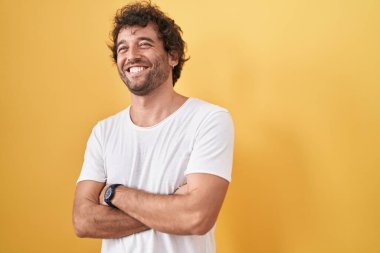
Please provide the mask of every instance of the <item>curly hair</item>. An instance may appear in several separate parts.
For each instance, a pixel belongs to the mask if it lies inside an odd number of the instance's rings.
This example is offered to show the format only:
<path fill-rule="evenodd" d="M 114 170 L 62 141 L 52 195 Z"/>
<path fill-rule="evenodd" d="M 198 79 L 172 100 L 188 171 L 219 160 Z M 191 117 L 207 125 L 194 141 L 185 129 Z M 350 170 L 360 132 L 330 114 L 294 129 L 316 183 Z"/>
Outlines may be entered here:
<path fill-rule="evenodd" d="M 176 51 L 178 54 L 178 64 L 173 69 L 173 87 L 179 78 L 184 64 L 188 59 L 185 55 L 186 45 L 185 41 L 181 38 L 182 30 L 175 22 L 159 9 L 160 8 L 149 1 L 142 1 L 127 5 L 118 10 L 114 19 L 114 26 L 111 35 L 111 43 L 109 46 L 112 52 L 112 57 L 115 63 L 117 62 L 117 47 L 116 49 L 118 34 L 122 28 L 133 26 L 137 26 L 146 27 L 150 22 L 158 26 L 158 36 L 163 42 L 165 51 L 169 52 Z"/>

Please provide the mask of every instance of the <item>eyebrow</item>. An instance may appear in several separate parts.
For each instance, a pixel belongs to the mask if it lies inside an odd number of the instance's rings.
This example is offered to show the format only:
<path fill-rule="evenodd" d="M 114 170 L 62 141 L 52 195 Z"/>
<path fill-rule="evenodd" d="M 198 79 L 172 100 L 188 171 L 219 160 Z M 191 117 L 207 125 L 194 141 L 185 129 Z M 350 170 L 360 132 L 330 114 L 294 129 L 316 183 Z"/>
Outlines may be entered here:
<path fill-rule="evenodd" d="M 148 37 L 141 37 L 137 38 L 138 40 L 139 41 L 145 40 L 150 42 L 153 43 L 154 43 L 154 40 Z M 121 40 L 117 43 L 116 48 L 118 48 L 121 44 L 126 43 L 126 40 L 123 39 Z"/>
<path fill-rule="evenodd" d="M 141 37 L 137 39 L 140 41 L 145 40 L 150 42 L 153 43 L 154 43 L 154 40 L 148 37 Z"/>

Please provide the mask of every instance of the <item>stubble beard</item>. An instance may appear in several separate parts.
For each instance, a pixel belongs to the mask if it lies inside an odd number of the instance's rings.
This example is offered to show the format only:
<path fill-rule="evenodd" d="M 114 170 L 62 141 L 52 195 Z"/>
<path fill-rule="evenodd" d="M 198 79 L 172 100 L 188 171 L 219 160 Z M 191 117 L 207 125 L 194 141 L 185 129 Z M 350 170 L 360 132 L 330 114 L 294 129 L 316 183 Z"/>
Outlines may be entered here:
<path fill-rule="evenodd" d="M 149 94 L 154 90 L 162 85 L 167 79 L 169 75 L 169 71 L 161 68 L 161 65 L 159 61 L 155 61 L 157 62 L 154 62 L 151 69 L 147 71 L 146 75 L 144 79 L 145 80 L 138 81 L 141 83 L 138 85 L 132 85 L 135 81 L 128 79 L 124 71 L 119 71 L 120 76 L 123 81 L 131 93 L 138 96 L 145 96 Z"/>

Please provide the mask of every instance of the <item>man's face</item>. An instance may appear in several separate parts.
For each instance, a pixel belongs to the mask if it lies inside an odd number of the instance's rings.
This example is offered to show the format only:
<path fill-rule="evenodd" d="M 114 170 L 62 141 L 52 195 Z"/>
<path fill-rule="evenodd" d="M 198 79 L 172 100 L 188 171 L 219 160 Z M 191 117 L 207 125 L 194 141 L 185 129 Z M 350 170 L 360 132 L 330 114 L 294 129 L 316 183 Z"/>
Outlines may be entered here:
<path fill-rule="evenodd" d="M 171 71 L 171 66 L 176 64 L 169 53 L 164 50 L 163 42 L 158 36 L 155 26 L 153 24 L 149 24 L 145 27 L 137 26 L 122 28 L 118 34 L 117 45 L 117 66 L 120 77 L 124 82 L 132 93 L 139 96 L 143 96 L 147 95 L 152 91 L 166 82 L 172 82 L 171 78 L 169 78 Z"/>

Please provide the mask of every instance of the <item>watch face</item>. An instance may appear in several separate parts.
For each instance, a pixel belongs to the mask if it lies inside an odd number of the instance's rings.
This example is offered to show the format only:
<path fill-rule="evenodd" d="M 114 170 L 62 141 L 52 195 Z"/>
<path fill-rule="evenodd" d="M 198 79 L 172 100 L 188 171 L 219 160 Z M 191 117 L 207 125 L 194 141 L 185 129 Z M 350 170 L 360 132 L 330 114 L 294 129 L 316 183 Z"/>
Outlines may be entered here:
<path fill-rule="evenodd" d="M 105 194 L 105 199 L 109 199 L 112 193 L 112 190 L 110 186 L 106 191 Z"/>

